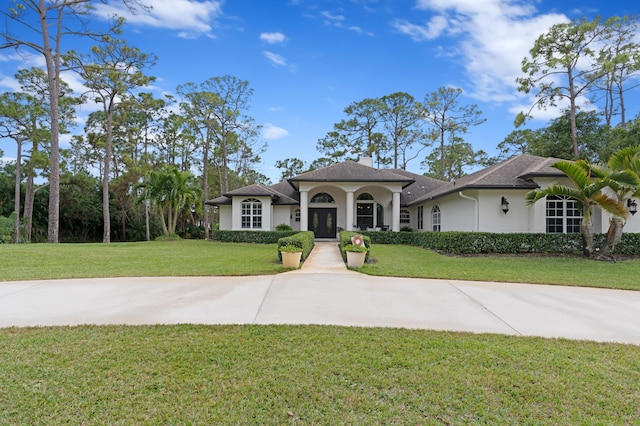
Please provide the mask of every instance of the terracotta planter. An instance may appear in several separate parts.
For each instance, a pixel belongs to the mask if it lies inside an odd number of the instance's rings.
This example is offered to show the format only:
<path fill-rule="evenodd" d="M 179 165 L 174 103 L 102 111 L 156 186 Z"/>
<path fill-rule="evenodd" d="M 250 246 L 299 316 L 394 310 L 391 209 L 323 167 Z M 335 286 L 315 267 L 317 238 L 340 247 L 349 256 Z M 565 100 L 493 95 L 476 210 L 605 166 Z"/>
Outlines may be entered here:
<path fill-rule="evenodd" d="M 348 251 L 346 252 L 347 256 L 347 263 L 348 267 L 355 268 L 359 268 L 363 266 L 364 264 L 365 258 L 367 253 L 365 252 L 352 252 Z"/>
<path fill-rule="evenodd" d="M 281 252 L 282 258 L 282 264 L 284 268 L 291 269 L 298 269 L 301 259 L 302 252 Z"/>

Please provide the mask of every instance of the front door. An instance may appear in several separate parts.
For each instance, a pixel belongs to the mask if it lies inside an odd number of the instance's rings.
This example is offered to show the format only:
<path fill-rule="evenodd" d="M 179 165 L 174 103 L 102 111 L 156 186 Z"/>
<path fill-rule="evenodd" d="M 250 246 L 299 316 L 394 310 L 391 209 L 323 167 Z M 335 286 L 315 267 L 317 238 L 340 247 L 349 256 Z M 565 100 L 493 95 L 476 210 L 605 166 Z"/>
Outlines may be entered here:
<path fill-rule="evenodd" d="M 336 216 L 337 208 L 309 208 L 309 227 L 314 233 L 316 238 L 336 238 Z"/>

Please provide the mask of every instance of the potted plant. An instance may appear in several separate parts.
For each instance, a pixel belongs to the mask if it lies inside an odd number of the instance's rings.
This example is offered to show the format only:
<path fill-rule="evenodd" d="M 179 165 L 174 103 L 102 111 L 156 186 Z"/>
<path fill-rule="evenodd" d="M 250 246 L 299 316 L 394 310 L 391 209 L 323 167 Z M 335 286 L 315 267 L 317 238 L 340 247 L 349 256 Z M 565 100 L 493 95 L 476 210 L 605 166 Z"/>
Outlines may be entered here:
<path fill-rule="evenodd" d="M 282 263 L 284 268 L 291 269 L 298 269 L 301 259 L 302 253 L 302 249 L 292 244 L 288 244 L 280 247 L 279 248 L 282 258 Z"/>
<path fill-rule="evenodd" d="M 366 256 L 368 250 L 365 246 L 361 245 L 353 244 L 349 244 L 345 246 L 345 250 L 347 257 L 347 266 L 351 268 L 358 268 L 363 267 Z"/>

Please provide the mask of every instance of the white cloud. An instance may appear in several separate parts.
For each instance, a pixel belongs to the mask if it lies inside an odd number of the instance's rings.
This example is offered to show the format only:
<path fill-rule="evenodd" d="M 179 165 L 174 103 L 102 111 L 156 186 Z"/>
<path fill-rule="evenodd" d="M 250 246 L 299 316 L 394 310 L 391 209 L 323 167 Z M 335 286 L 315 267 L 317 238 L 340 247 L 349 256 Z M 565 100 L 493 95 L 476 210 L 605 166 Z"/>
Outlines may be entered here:
<path fill-rule="evenodd" d="M 397 20 L 391 25 L 399 32 L 410 36 L 413 40 L 418 41 L 432 40 L 440 36 L 449 25 L 448 20 L 442 16 L 435 16 L 423 26 L 410 23 L 404 20 Z"/>
<path fill-rule="evenodd" d="M 139 11 L 135 14 L 131 13 L 120 1 L 109 0 L 107 4 L 96 3 L 95 8 L 98 15 L 107 18 L 115 14 L 125 17 L 127 22 L 136 24 L 168 29 L 181 30 L 180 36 L 187 39 L 195 34 L 211 34 L 211 22 L 222 15 L 222 2 L 212 0 L 206 1 L 184 0 L 154 0 L 148 3 L 153 7 L 148 11 Z"/>
<path fill-rule="evenodd" d="M 277 44 L 282 43 L 286 40 L 286 36 L 283 34 L 279 32 L 275 32 L 273 33 L 261 33 L 259 37 L 261 41 L 262 40 L 265 41 L 270 44 Z"/>
<path fill-rule="evenodd" d="M 275 126 L 270 123 L 266 123 L 263 127 L 262 132 L 263 130 L 263 137 L 268 140 L 274 140 L 282 138 L 288 136 L 288 130 Z"/>
<path fill-rule="evenodd" d="M 533 0 L 520 1 L 508 0 L 417 0 L 416 9 L 436 13 L 425 25 L 418 25 L 405 22 L 397 22 L 396 29 L 406 34 L 416 41 L 432 40 L 445 35 L 452 38 L 454 45 L 450 50 L 457 52 L 472 87 L 468 93 L 478 99 L 500 102 L 511 102 L 522 101 L 523 95 L 517 93 L 515 79 L 522 76 L 521 65 L 522 59 L 527 56 L 537 37 L 548 30 L 554 24 L 569 21 L 565 15 L 557 14 L 549 14 L 537 15 Z"/>
<path fill-rule="evenodd" d="M 277 54 L 269 51 L 262 51 L 263 55 L 269 59 L 274 65 L 281 66 L 286 66 L 287 64 L 286 60 L 280 55 Z"/>

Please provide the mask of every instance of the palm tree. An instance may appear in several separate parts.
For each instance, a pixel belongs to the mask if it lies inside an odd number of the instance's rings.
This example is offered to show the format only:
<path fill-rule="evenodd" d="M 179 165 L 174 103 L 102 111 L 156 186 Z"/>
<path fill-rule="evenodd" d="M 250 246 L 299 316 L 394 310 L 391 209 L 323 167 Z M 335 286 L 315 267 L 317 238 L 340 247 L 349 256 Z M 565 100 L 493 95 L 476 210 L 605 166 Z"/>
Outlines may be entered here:
<path fill-rule="evenodd" d="M 145 192 L 142 196 L 149 200 L 154 207 L 161 218 L 163 233 L 166 236 L 170 236 L 175 235 L 175 230 L 180 212 L 185 206 L 195 204 L 201 195 L 200 189 L 195 178 L 192 173 L 187 171 L 182 172 L 173 166 L 166 166 L 159 170 L 151 171 L 143 183 L 137 186 L 145 188 Z"/>
<path fill-rule="evenodd" d="M 579 160 L 575 162 L 565 161 L 557 161 L 551 166 L 561 171 L 571 180 L 574 187 L 556 184 L 542 189 L 537 189 L 528 193 L 526 197 L 526 203 L 530 205 L 550 195 L 563 196 L 571 198 L 577 202 L 577 206 L 583 217 L 580 228 L 583 244 L 583 252 L 587 257 L 594 254 L 594 235 L 592 217 L 594 205 L 599 207 L 615 216 L 626 217 L 626 210 L 620 202 L 604 194 L 602 190 L 609 185 L 607 180 L 592 178 L 592 169 L 590 164 L 583 160 Z"/>
<path fill-rule="evenodd" d="M 597 178 L 606 181 L 609 187 L 614 193 L 618 202 L 624 206 L 631 197 L 640 197 L 640 146 L 630 146 L 613 153 L 606 166 L 592 166 L 592 172 Z M 626 217 L 615 215 L 611 217 L 608 231 L 601 252 L 603 256 L 609 257 L 614 251 L 621 239 Z"/>

